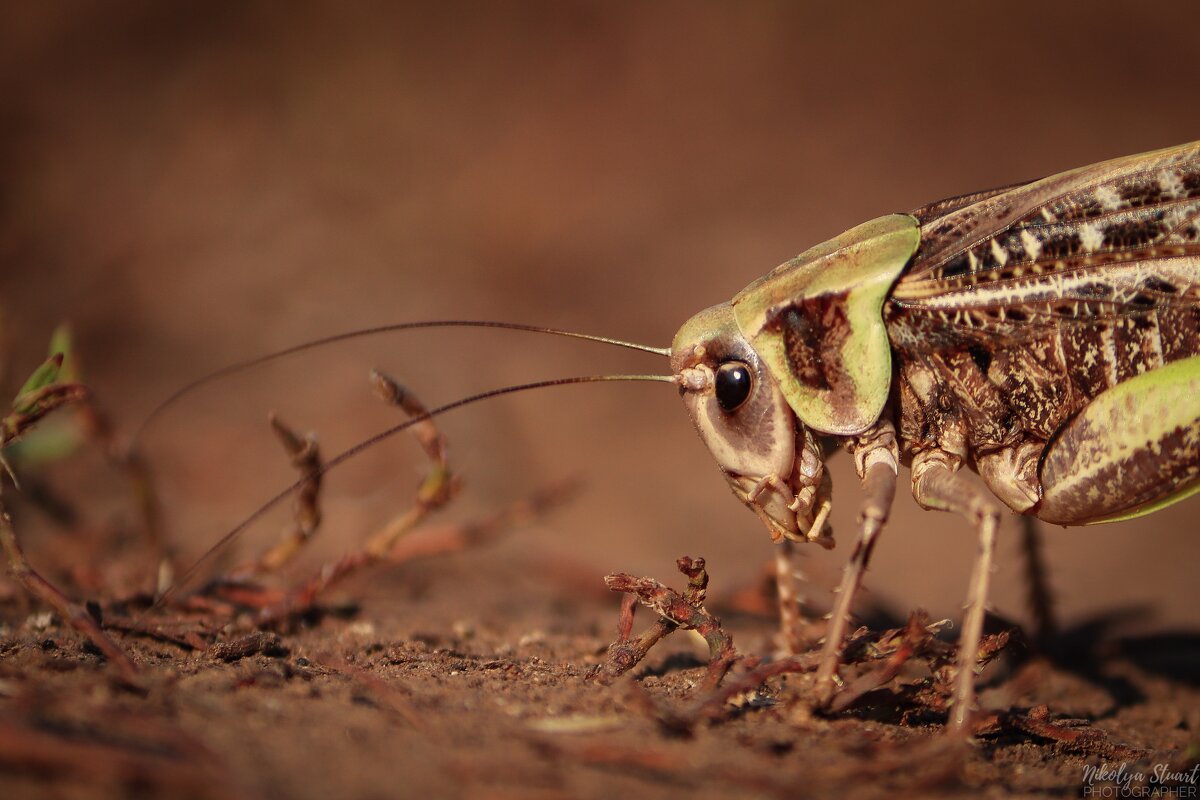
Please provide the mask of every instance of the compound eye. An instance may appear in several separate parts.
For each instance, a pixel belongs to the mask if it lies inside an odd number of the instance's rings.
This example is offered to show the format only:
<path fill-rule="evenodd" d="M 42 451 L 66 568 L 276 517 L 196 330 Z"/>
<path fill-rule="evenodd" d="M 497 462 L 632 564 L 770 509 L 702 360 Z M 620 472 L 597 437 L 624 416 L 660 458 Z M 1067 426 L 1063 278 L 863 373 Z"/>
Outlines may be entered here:
<path fill-rule="evenodd" d="M 750 371 L 746 364 L 736 361 L 730 361 L 720 365 L 716 372 L 715 379 L 715 392 L 718 403 L 723 411 L 727 413 L 733 412 L 745 402 L 750 393 L 752 380 Z"/>

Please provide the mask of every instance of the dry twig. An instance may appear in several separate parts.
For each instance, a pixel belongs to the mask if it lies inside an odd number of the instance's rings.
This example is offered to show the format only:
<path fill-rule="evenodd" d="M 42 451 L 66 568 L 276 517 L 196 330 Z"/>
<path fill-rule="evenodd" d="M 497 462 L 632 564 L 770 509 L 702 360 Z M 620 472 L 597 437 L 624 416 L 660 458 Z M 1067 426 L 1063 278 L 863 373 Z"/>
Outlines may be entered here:
<path fill-rule="evenodd" d="M 677 567 L 689 580 L 687 589 L 681 594 L 652 578 L 637 578 L 622 572 L 606 576 L 605 581 L 610 590 L 627 593 L 660 615 L 659 620 L 635 639 L 630 638 L 635 604 L 629 597 L 623 600 L 618 628 L 618 639 L 610 646 L 608 658 L 599 672 L 609 678 L 623 674 L 642 660 L 652 646 L 675 629 L 694 630 L 706 639 L 710 650 L 710 661 L 703 687 L 711 690 L 717 687 L 737 657 L 731 636 L 721 628 L 720 621 L 707 612 L 703 606 L 708 580 L 704 559 L 685 556 L 677 560 Z"/>

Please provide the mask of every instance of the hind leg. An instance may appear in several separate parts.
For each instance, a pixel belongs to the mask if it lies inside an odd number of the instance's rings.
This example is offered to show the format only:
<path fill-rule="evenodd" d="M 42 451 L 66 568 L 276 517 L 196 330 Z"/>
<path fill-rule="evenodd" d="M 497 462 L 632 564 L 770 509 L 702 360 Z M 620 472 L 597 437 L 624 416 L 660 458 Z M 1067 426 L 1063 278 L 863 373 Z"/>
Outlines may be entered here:
<path fill-rule="evenodd" d="M 1099 395 L 1059 432 L 1046 451 L 1039 470 L 1042 498 L 1035 515 L 1055 524 L 1078 525 L 1120 520 L 1148 514 L 1200 491 L 1200 356 L 1174 362 L 1121 383 Z"/>

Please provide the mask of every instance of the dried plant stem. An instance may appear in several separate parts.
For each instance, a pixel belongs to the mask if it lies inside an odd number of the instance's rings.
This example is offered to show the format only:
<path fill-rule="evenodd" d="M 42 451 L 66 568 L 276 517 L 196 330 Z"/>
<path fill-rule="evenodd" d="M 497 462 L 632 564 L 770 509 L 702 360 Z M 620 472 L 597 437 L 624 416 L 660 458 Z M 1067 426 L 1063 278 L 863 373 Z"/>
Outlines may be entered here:
<path fill-rule="evenodd" d="M 256 559 L 231 571 L 230 577 L 237 578 L 263 574 L 278 570 L 294 558 L 315 533 L 321 522 L 322 517 L 319 503 L 323 464 L 315 434 L 309 433 L 302 437 L 296 433 L 272 412 L 267 420 L 291 459 L 293 465 L 302 475 L 304 482 L 297 491 L 292 524 L 277 543 L 260 554 Z"/>
<path fill-rule="evenodd" d="M 14 578 L 33 595 L 56 611 L 65 622 L 88 638 L 116 668 L 122 680 L 132 685 L 137 683 L 138 670 L 135 664 L 120 646 L 104 633 L 97 621 L 81 606 L 71 600 L 60 590 L 36 572 L 25 557 L 8 514 L 0 499 L 0 540 Z"/>
<path fill-rule="evenodd" d="M 684 556 L 677 561 L 677 567 L 689 580 L 687 588 L 682 594 L 650 577 L 637 578 L 622 572 L 606 576 L 605 582 L 611 591 L 625 592 L 659 614 L 659 620 L 635 639 L 629 638 L 635 604 L 629 599 L 623 601 L 618 629 L 618 639 L 609 649 L 609 656 L 599 672 L 607 677 L 616 677 L 634 667 L 660 639 L 677 629 L 694 630 L 706 639 L 710 652 L 710 662 L 702 688 L 709 690 L 716 688 L 737 658 L 731 636 L 721 628 L 720 621 L 703 608 L 708 580 L 704 559 Z"/>
<path fill-rule="evenodd" d="M 172 562 L 172 554 L 163 532 L 161 503 L 152 478 L 152 472 L 147 461 L 139 450 L 130 445 L 120 442 L 110 418 L 93 397 L 89 396 L 80 406 L 78 412 L 84 431 L 88 438 L 101 452 L 113 470 L 124 475 L 135 500 L 142 529 L 158 556 Z"/>
<path fill-rule="evenodd" d="M 281 598 L 275 597 L 256 614 L 256 622 L 261 625 L 276 625 L 311 608 L 319 597 L 333 586 L 359 571 L 374 564 L 383 563 L 393 565 L 446 555 L 482 546 L 493 541 L 519 525 L 544 513 L 548 508 L 561 502 L 573 488 L 573 484 L 548 488 L 475 523 L 454 524 L 415 531 L 409 536 L 400 539 L 390 551 L 378 556 L 367 547 L 327 565 L 303 583 L 289 591 Z"/>

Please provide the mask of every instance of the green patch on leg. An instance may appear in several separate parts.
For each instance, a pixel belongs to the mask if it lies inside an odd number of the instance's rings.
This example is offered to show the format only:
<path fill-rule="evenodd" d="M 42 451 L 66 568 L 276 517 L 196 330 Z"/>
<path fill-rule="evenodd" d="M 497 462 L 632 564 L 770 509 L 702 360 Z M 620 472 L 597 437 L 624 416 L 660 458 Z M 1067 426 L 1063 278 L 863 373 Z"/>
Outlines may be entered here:
<path fill-rule="evenodd" d="M 1084 524 L 1090 525 L 1130 520 L 1148 515 L 1184 500 L 1200 492 L 1200 481 L 1180 491 L 1132 510 L 1123 511 L 1111 516 L 1090 521 Z"/>
<path fill-rule="evenodd" d="M 1100 394 L 1070 422 L 1051 446 L 1040 471 L 1043 493 L 1039 517 L 1060 524 L 1095 524 L 1144 516 L 1200 492 L 1200 356 L 1193 356 L 1136 376 Z"/>

